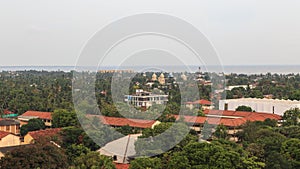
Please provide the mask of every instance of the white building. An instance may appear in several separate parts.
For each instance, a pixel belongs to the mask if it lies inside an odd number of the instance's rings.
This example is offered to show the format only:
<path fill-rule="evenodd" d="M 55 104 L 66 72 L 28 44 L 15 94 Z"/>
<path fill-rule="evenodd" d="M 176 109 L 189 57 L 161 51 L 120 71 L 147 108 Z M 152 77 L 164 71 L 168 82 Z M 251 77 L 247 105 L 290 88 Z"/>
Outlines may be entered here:
<path fill-rule="evenodd" d="M 285 100 L 271 99 L 266 99 L 248 98 L 243 98 L 239 99 L 235 99 L 221 100 L 219 102 L 219 110 L 235 110 L 238 106 L 242 106 L 243 105 L 251 107 L 254 111 L 259 112 L 263 112 L 276 114 L 282 116 L 284 113 L 286 111 L 293 108 L 300 108 L 300 101 Z"/>
<path fill-rule="evenodd" d="M 133 135 L 128 135 L 113 141 L 108 143 L 103 147 L 98 150 L 98 152 L 102 155 L 108 156 L 113 158 L 113 161 L 117 163 L 129 163 L 129 157 L 136 155 L 135 149 L 135 145 L 134 144 L 137 140 L 140 135 L 141 137 L 141 134 L 131 134 Z"/>
<path fill-rule="evenodd" d="M 249 87 L 251 89 L 253 89 L 255 87 L 252 85 L 247 86 L 249 85 L 235 85 L 233 86 L 228 86 L 224 89 L 226 90 L 230 90 L 230 91 L 235 88 L 244 88 L 245 90 Z"/>
<path fill-rule="evenodd" d="M 124 100 L 126 103 L 134 105 L 136 107 L 148 108 L 154 104 L 166 104 L 168 101 L 168 95 L 156 94 L 154 94 L 150 92 L 144 91 L 141 89 L 137 89 L 135 94 L 133 95 L 126 95 L 124 96 Z"/>

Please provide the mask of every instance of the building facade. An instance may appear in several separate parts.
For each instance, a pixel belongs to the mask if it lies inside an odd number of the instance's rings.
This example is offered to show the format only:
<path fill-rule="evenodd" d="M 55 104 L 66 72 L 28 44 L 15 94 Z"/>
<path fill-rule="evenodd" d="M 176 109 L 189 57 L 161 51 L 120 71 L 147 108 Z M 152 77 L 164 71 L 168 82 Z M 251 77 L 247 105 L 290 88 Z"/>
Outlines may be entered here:
<path fill-rule="evenodd" d="M 2 131 L 14 134 L 15 135 L 19 135 L 20 133 L 20 122 L 17 121 L 12 119 L 0 119 L 0 131 Z"/>
<path fill-rule="evenodd" d="M 4 147 L 15 146 L 20 145 L 20 140 L 19 136 L 17 136 L 8 132 L 0 131 L 0 147 Z"/>
<path fill-rule="evenodd" d="M 300 108 L 300 101 L 285 100 L 271 99 L 267 99 L 247 98 L 242 98 L 240 99 L 234 99 L 220 100 L 219 103 L 219 110 L 230 110 L 234 111 L 237 107 L 242 106 L 242 105 L 251 107 L 254 111 L 258 112 L 262 112 L 276 114 L 282 116 L 284 113 L 286 111 L 293 108 Z"/>
<path fill-rule="evenodd" d="M 166 104 L 168 101 L 168 95 L 154 94 L 153 94 L 150 92 L 143 91 L 142 89 L 138 89 L 134 95 L 125 95 L 124 97 L 124 101 L 127 103 L 132 105 L 136 107 L 146 108 L 146 109 L 150 107 L 154 104 Z"/>
<path fill-rule="evenodd" d="M 42 120 L 45 124 L 46 127 L 51 127 L 52 125 L 52 113 L 50 112 L 46 112 L 32 111 L 28 111 L 26 112 L 20 116 L 18 116 L 18 120 L 20 121 L 21 125 L 27 124 L 30 119 L 33 119 L 38 118 Z"/>
<path fill-rule="evenodd" d="M 214 104 L 210 101 L 203 99 L 199 100 L 198 100 L 191 102 L 187 102 L 186 101 L 185 106 L 190 109 L 197 108 L 202 108 L 200 109 L 205 110 L 209 109 L 209 110 L 214 108 L 213 105 Z"/>

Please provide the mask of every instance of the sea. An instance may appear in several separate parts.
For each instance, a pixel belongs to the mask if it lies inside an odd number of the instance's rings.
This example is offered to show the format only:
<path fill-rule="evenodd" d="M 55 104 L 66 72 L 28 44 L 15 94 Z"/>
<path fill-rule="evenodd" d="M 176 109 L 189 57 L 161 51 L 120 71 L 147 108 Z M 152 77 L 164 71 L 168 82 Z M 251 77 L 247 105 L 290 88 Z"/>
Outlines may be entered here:
<path fill-rule="evenodd" d="M 200 67 L 203 72 L 213 72 L 229 74 L 231 73 L 244 74 L 265 74 L 269 73 L 276 74 L 274 73 L 281 74 L 300 74 L 300 65 L 228 65 L 218 66 L 210 65 L 206 66 L 192 65 L 187 66 L 163 66 L 164 69 L 170 72 L 182 72 L 186 71 L 186 67 L 189 67 L 190 72 L 194 72 L 198 71 Z M 124 67 L 113 66 L 91 67 L 85 66 L 0 66 L 0 71 L 27 71 L 31 70 L 42 71 L 60 71 L 69 72 L 75 70 L 75 71 L 80 70 L 96 71 L 101 70 L 112 70 L 117 69 L 122 70 L 126 69 L 127 70 L 132 70 L 138 72 L 142 72 L 146 70 L 152 70 L 144 68 L 148 66 L 123 66 Z M 149 66 L 150 67 L 162 67 L 160 66 Z M 157 71 L 157 68 L 154 70 Z"/>

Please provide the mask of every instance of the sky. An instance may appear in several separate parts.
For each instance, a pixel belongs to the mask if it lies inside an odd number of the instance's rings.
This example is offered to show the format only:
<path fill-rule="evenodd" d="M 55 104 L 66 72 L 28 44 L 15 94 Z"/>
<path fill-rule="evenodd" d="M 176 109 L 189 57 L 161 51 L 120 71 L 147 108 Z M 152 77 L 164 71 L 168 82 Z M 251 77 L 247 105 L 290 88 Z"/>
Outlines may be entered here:
<path fill-rule="evenodd" d="M 300 1 L 296 0 L 266 0 L 262 1 L 248 0 L 207 0 L 203 1 L 199 0 L 180 1 L 172 0 L 129 0 L 125 1 L 109 0 L 43 0 L 45 1 L 35 0 L 20 1 L 14 0 L 2 0 L 0 3 L 0 57 L 1 59 L 0 66 L 55 66 L 53 65 L 73 66 L 77 64 L 78 58 L 83 48 L 92 37 L 105 26 L 122 18 L 128 16 L 145 13 L 159 13 L 166 14 L 180 18 L 191 24 L 203 33 L 216 50 L 220 61 L 224 65 L 298 65 L 300 62 Z"/>

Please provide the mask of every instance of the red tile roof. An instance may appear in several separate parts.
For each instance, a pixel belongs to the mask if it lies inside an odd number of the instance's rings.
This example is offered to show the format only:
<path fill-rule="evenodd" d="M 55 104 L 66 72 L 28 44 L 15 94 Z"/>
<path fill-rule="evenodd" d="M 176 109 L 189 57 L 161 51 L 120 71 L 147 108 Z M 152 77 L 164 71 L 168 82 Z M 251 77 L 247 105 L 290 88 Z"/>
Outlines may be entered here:
<path fill-rule="evenodd" d="M 58 134 L 59 131 L 60 133 L 61 129 L 62 128 L 53 128 L 51 129 L 41 130 L 28 132 L 28 133 L 32 138 L 36 140 L 37 139 L 44 137 L 51 137 Z"/>
<path fill-rule="evenodd" d="M 6 109 L 3 111 L 3 114 L 7 115 L 10 114 L 14 114 L 14 113 Z"/>
<path fill-rule="evenodd" d="M 21 115 L 22 116 L 37 116 L 41 119 L 53 120 L 52 119 L 52 115 L 51 115 L 52 113 L 51 112 L 47 112 L 33 111 L 28 111 Z"/>
<path fill-rule="evenodd" d="M 9 132 L 0 131 L 0 140 L 10 134 Z"/>
<path fill-rule="evenodd" d="M 130 165 L 129 164 L 125 164 L 115 163 L 116 169 L 129 169 Z"/>
<path fill-rule="evenodd" d="M 215 110 L 206 110 L 205 109 L 204 114 L 209 115 L 214 115 L 227 116 L 244 117 L 249 117 L 254 116 L 258 118 L 261 118 L 257 116 L 261 116 L 265 118 L 266 119 L 268 118 L 273 119 L 280 120 L 283 118 L 280 115 L 268 113 L 254 112 L 235 111 Z"/>
<path fill-rule="evenodd" d="M 212 105 L 212 102 L 211 102 L 207 100 L 201 99 L 202 100 L 197 100 L 193 102 L 186 102 L 186 104 L 194 104 L 207 105 Z"/>
<path fill-rule="evenodd" d="M 185 122 L 197 124 L 204 124 L 206 120 L 209 124 L 222 124 L 229 127 L 237 127 L 242 125 L 248 121 L 263 121 L 267 119 L 281 120 L 281 116 L 273 114 L 264 113 L 248 112 L 227 111 L 211 110 L 207 110 L 203 112 L 207 115 L 215 115 L 220 117 L 211 117 L 191 116 L 183 116 Z M 174 115 L 176 119 L 177 120 L 181 119 L 179 115 Z M 234 116 L 231 119 L 230 116 Z"/>
<path fill-rule="evenodd" d="M 103 124 L 104 124 L 112 126 L 124 126 L 128 125 L 132 127 L 141 128 L 151 128 L 156 121 L 154 120 L 148 120 L 136 119 L 124 118 L 116 117 L 112 117 L 97 115 L 88 115 L 88 117 L 99 117 Z"/>

